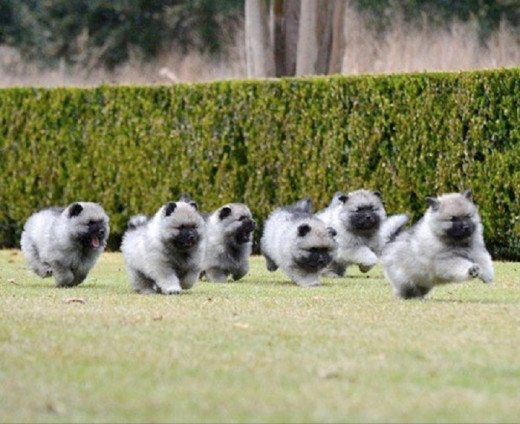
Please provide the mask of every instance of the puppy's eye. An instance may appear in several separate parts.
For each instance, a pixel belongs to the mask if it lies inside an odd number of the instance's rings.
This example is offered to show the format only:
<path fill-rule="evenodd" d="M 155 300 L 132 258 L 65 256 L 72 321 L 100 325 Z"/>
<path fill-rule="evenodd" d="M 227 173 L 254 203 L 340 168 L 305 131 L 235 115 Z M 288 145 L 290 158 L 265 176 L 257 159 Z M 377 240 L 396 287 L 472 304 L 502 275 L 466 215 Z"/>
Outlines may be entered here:
<path fill-rule="evenodd" d="M 245 215 L 243 215 L 239 217 L 239 221 L 243 221 L 247 219 L 248 217 Z"/>
<path fill-rule="evenodd" d="M 178 227 L 178 230 L 192 230 L 196 228 L 196 226 L 195 225 L 183 224 Z"/>

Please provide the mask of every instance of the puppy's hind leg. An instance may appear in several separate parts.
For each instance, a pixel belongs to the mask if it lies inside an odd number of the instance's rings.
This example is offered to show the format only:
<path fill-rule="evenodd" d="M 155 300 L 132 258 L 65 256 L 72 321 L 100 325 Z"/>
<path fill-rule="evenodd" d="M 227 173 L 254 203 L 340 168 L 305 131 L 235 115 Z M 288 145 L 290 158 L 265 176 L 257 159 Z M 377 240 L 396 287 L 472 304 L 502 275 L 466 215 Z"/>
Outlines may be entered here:
<path fill-rule="evenodd" d="M 41 261 L 40 254 L 39 256 L 38 250 L 34 244 L 27 240 L 24 239 L 25 243 L 21 242 L 24 248 L 23 251 L 28 262 L 29 268 L 39 276 L 42 278 L 50 277 L 52 275 L 52 271 L 51 267 L 47 264 Z"/>

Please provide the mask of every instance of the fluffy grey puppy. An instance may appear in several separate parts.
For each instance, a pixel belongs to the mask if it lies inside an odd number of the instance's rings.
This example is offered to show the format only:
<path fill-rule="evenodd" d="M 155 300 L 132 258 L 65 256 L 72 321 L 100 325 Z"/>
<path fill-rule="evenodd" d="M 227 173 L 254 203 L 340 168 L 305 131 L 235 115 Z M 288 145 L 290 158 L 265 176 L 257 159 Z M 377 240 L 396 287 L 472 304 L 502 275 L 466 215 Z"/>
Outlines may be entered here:
<path fill-rule="evenodd" d="M 167 203 L 160 208 L 153 217 L 149 218 L 144 215 L 138 215 L 131 218 L 123 238 L 121 248 L 133 289 L 139 293 L 159 293 L 168 294 L 179 293 L 183 290 L 190 289 L 197 281 L 202 270 L 202 261 L 204 256 L 206 228 L 204 220 L 198 212 L 194 202 L 190 203 L 180 201 Z"/>
<path fill-rule="evenodd" d="M 337 246 L 334 239 L 335 231 L 331 228 L 327 228 L 325 223 L 312 214 L 312 204 L 310 199 L 306 198 L 290 206 L 280 208 L 273 211 L 265 222 L 263 234 L 261 240 L 261 250 L 266 259 L 266 263 L 268 271 L 274 271 L 279 267 L 286 273 L 293 282 L 300 286 L 311 286 L 318 285 L 320 272 L 331 261 Z"/>
<path fill-rule="evenodd" d="M 207 278 L 211 281 L 221 283 L 226 282 L 229 275 L 235 280 L 242 278 L 249 270 L 249 259 L 252 249 L 252 234 L 257 226 L 248 207 L 241 203 L 230 203 L 212 212 L 207 219 L 207 243 L 203 269 Z"/>
<path fill-rule="evenodd" d="M 21 248 L 29 264 L 30 269 L 43 278 L 53 276 L 57 287 L 64 287 L 75 286 L 83 282 L 92 267 L 105 248 L 109 233 L 109 218 L 101 206 L 97 203 L 85 202 L 75 202 L 65 208 L 48 208 L 35 213 L 26 222 L 21 237 Z"/>
<path fill-rule="evenodd" d="M 332 261 L 322 274 L 334 278 L 343 276 L 350 265 L 358 265 L 361 272 L 367 272 L 377 264 L 383 245 L 383 239 L 398 231 L 408 220 L 408 215 L 404 214 L 395 215 L 388 218 L 382 201 L 380 192 L 362 189 L 346 194 L 337 191 L 328 207 L 317 213 L 317 217 L 336 230 L 338 248 Z"/>
<path fill-rule="evenodd" d="M 421 220 L 408 230 L 403 232 L 384 247 L 382 257 L 385 275 L 392 284 L 395 296 L 406 299 L 425 296 L 436 285 L 454 282 L 459 282 L 478 277 L 485 283 L 492 283 L 494 276 L 492 259 L 485 247 L 482 226 L 477 208 L 472 200 L 471 191 L 468 190 L 462 193 L 454 193 L 444 194 L 437 198 L 429 197 L 427 200 L 429 207 Z"/>

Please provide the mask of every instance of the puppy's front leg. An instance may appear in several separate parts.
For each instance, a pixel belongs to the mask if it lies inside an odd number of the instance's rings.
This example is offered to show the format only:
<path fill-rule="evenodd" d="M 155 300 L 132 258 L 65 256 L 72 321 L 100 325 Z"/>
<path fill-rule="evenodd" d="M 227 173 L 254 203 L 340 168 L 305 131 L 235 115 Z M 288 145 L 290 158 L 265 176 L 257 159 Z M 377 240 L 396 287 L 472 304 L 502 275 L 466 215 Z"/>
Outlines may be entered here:
<path fill-rule="evenodd" d="M 168 277 L 157 281 L 157 287 L 160 289 L 161 293 L 169 295 L 170 294 L 178 294 L 182 292 L 182 290 L 179 279 L 176 274 L 172 273 Z"/>

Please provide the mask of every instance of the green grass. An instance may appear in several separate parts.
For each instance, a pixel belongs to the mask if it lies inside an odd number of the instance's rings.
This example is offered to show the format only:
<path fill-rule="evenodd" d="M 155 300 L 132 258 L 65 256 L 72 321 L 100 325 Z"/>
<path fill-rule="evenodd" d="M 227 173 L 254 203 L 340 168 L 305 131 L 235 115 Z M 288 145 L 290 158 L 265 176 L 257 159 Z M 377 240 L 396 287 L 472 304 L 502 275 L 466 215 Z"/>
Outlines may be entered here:
<path fill-rule="evenodd" d="M 104 253 L 85 282 L 77 288 L 55 289 L 52 280 L 42 280 L 28 271 L 20 251 L 0 250 L 0 422 L 421 422 L 518 422 L 520 415 L 520 352 L 520 263 L 496 263 L 496 283 L 488 286 L 476 281 L 436 288 L 427 300 L 395 300 L 379 266 L 366 276 L 350 268 L 351 277 L 325 281 L 321 287 L 302 289 L 290 283 L 282 272 L 267 273 L 262 257 L 251 258 L 251 273 L 240 282 L 218 285 L 200 281 L 190 292 L 177 296 L 144 296 L 131 293 L 120 253 Z"/>

